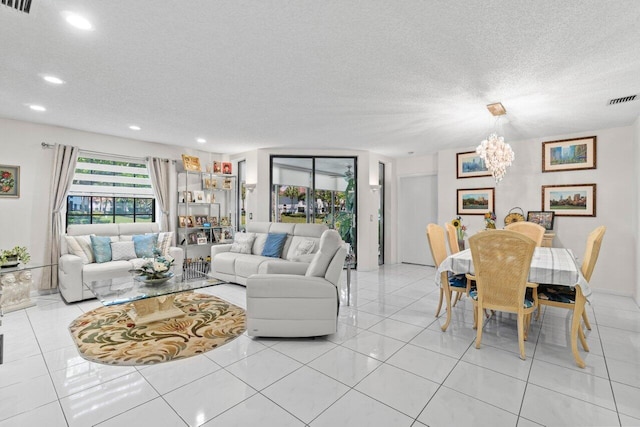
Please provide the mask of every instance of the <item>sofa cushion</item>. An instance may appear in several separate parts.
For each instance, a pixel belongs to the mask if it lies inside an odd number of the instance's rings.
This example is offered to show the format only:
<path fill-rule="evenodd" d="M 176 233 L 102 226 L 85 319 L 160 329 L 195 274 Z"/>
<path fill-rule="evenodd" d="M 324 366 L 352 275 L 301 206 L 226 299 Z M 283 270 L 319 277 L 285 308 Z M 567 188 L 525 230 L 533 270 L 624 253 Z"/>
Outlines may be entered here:
<path fill-rule="evenodd" d="M 267 237 L 267 233 L 256 233 L 256 237 L 253 244 L 252 254 L 259 255 L 261 255 L 263 251 L 266 241 Z"/>
<path fill-rule="evenodd" d="M 253 244 L 256 237 L 256 233 L 237 233 L 234 237 L 234 241 L 231 247 L 230 252 L 240 253 L 245 254 L 251 254 L 252 252 Z"/>
<path fill-rule="evenodd" d="M 91 235 L 90 237 L 94 256 L 95 262 L 99 263 L 103 263 L 111 261 L 112 257 L 111 248 L 111 237 L 107 236 L 99 236 Z"/>
<path fill-rule="evenodd" d="M 83 266 L 83 282 L 87 283 L 93 281 L 110 279 L 116 277 L 125 277 L 130 275 L 129 270 L 133 268 L 132 262 L 126 261 L 110 261 L 103 263 L 94 263 Z"/>
<path fill-rule="evenodd" d="M 111 242 L 111 246 L 112 258 L 113 261 L 124 260 L 129 260 L 137 258 L 135 251 L 134 241 L 119 241 L 117 242 Z"/>
<path fill-rule="evenodd" d="M 261 264 L 275 260 L 273 257 L 267 257 L 252 255 L 238 254 L 241 255 L 237 257 L 235 263 L 235 272 L 236 276 L 244 277 L 246 278 L 254 274 L 258 274 Z"/>
<path fill-rule="evenodd" d="M 334 230 L 326 230 L 323 234 L 320 240 L 319 249 L 309 267 L 305 275 L 307 276 L 324 277 L 331 261 L 336 253 L 343 243 L 341 238 L 338 232 Z"/>
<path fill-rule="evenodd" d="M 77 256 L 81 258 L 83 264 L 87 264 L 95 262 L 90 235 L 84 236 L 64 236 L 67 243 L 67 247 L 70 254 Z"/>
<path fill-rule="evenodd" d="M 268 233 L 264 248 L 261 255 L 263 256 L 270 257 L 279 258 L 281 255 L 288 236 L 286 233 Z"/>
<path fill-rule="evenodd" d="M 227 252 L 217 253 L 213 261 L 214 267 L 216 272 L 233 275 L 235 275 L 235 263 L 237 258 L 243 254 Z"/>
<path fill-rule="evenodd" d="M 138 258 L 154 258 L 154 250 L 157 244 L 157 234 L 150 234 L 148 235 L 133 235 L 132 239 L 134 243 L 135 252 Z"/>
<path fill-rule="evenodd" d="M 288 260 L 292 260 L 296 257 L 307 254 L 315 253 L 317 250 L 319 239 L 297 236 L 293 236 L 290 244 L 288 252 L 283 252 L 283 258 Z"/>

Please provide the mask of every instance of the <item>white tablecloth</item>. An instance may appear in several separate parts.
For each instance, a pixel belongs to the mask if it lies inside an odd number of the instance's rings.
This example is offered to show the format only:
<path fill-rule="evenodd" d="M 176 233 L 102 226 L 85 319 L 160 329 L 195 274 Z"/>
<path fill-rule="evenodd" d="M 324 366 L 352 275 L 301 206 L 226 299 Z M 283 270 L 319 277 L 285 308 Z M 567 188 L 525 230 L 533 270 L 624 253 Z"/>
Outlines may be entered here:
<path fill-rule="evenodd" d="M 590 301 L 591 291 L 588 283 L 582 274 L 571 249 L 560 248 L 536 247 L 533 255 L 529 277 L 529 282 L 570 286 L 570 287 L 579 286 L 587 300 Z M 474 273 L 471 253 L 470 248 L 447 257 L 438 268 L 435 280 L 437 285 L 440 286 L 441 273 L 444 271 L 450 271 L 456 274 Z"/>

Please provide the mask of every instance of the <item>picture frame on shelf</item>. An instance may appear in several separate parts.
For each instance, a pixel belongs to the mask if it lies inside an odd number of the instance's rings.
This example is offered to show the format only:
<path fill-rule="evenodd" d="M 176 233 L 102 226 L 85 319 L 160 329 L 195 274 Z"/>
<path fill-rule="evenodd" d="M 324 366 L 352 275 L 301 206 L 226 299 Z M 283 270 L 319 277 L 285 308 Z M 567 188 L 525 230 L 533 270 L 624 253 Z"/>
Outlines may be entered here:
<path fill-rule="evenodd" d="M 216 174 L 220 174 L 222 170 L 222 166 L 221 162 L 217 161 L 213 161 L 213 173 Z"/>
<path fill-rule="evenodd" d="M 188 238 L 187 239 L 189 244 L 198 244 L 198 234 L 197 232 L 193 232 L 188 234 Z"/>
<path fill-rule="evenodd" d="M 186 228 L 187 226 L 187 216 L 181 215 L 178 216 L 179 224 L 179 228 Z"/>
<path fill-rule="evenodd" d="M 218 219 L 219 218 L 215 216 L 211 216 L 210 218 L 209 216 L 209 223 L 210 223 L 212 227 L 217 227 L 219 222 Z"/>
<path fill-rule="evenodd" d="M 592 217 L 596 217 L 596 183 L 591 184 L 555 185 L 542 185 L 542 211 L 553 211 L 555 216 Z"/>
<path fill-rule="evenodd" d="M 535 223 L 544 227 L 546 231 L 552 231 L 554 227 L 554 220 L 555 212 L 551 211 L 528 211 L 527 216 L 527 221 Z"/>
<path fill-rule="evenodd" d="M 0 198 L 20 198 L 20 166 L 10 165 L 0 165 Z"/>
<path fill-rule="evenodd" d="M 228 226 L 230 225 L 229 221 L 227 217 L 221 217 L 219 223 L 219 225 L 223 227 Z"/>
<path fill-rule="evenodd" d="M 460 189 L 457 189 L 457 215 L 484 215 L 485 213 L 494 212 L 495 202 L 495 188 L 490 188 Z"/>
<path fill-rule="evenodd" d="M 196 215 L 195 217 L 194 215 L 195 220 L 194 224 L 199 227 L 203 227 L 205 223 L 208 223 L 208 218 L 205 214 L 205 216 L 200 215 Z"/>
<path fill-rule="evenodd" d="M 221 233 L 222 241 L 225 242 L 233 241 L 234 238 L 233 233 L 233 229 L 231 228 L 232 227 L 222 228 Z"/>
<path fill-rule="evenodd" d="M 487 168 L 485 163 L 475 151 L 471 151 L 467 152 L 456 153 L 456 163 L 457 179 L 491 176 L 491 172 Z"/>
<path fill-rule="evenodd" d="M 223 182 L 222 189 L 227 190 L 231 190 L 232 188 L 232 180 L 228 178 L 225 178 Z"/>
<path fill-rule="evenodd" d="M 221 243 L 221 235 L 222 237 L 221 229 L 213 229 L 212 232 L 215 243 Z"/>
<path fill-rule="evenodd" d="M 192 191 L 183 191 L 182 194 L 182 203 L 192 203 L 193 201 L 193 195 Z"/>
<path fill-rule="evenodd" d="M 596 160 L 597 136 L 590 136 L 586 137 L 542 142 L 542 172 L 551 172 L 596 169 Z"/>
<path fill-rule="evenodd" d="M 199 157 L 195 156 L 191 156 L 184 154 L 182 154 L 183 167 L 187 171 L 201 172 L 201 169 Z"/>
<path fill-rule="evenodd" d="M 208 243 L 208 241 L 206 233 L 202 232 L 198 232 L 197 234 L 197 238 L 196 243 L 199 245 L 204 245 Z"/>
<path fill-rule="evenodd" d="M 194 202 L 197 203 L 206 203 L 205 195 L 203 190 L 194 190 L 193 193 Z"/>
<path fill-rule="evenodd" d="M 232 173 L 232 163 L 230 162 L 222 162 L 222 174 L 227 175 L 231 175 Z"/>

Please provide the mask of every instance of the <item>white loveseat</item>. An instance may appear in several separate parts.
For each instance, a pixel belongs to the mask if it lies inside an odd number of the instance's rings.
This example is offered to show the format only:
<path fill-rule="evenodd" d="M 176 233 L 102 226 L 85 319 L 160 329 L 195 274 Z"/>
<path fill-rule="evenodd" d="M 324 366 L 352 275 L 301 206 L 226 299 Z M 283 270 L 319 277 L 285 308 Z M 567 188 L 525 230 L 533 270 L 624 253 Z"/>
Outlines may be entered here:
<path fill-rule="evenodd" d="M 211 275 L 218 279 L 237 284 L 246 285 L 248 277 L 254 274 L 287 274 L 304 275 L 315 254 L 318 250 L 320 238 L 328 226 L 321 224 L 301 224 L 258 222 L 247 223 L 246 232 L 255 234 L 255 238 L 249 254 L 244 253 L 232 252 L 232 244 L 213 245 L 211 249 Z M 262 256 L 268 233 L 284 233 L 288 235 L 283 248 L 281 257 L 277 258 Z M 301 254 L 301 247 L 309 249 L 309 241 L 315 242 L 307 253 Z"/>
<path fill-rule="evenodd" d="M 67 234 L 61 238 L 61 255 L 58 265 L 58 281 L 60 293 L 67 302 L 74 302 L 96 297 L 82 284 L 86 282 L 130 275 L 129 270 L 139 266 L 143 260 L 137 259 L 110 261 L 102 263 L 91 262 L 87 263 L 80 257 L 69 252 L 66 236 L 110 236 L 112 241 L 129 241 L 133 235 L 141 235 L 159 232 L 159 226 L 155 223 L 125 223 L 121 224 L 76 224 L 67 226 Z M 184 256 L 182 249 L 177 247 L 168 247 L 168 254 L 175 259 L 173 267 L 174 273 L 182 273 L 182 268 Z"/>

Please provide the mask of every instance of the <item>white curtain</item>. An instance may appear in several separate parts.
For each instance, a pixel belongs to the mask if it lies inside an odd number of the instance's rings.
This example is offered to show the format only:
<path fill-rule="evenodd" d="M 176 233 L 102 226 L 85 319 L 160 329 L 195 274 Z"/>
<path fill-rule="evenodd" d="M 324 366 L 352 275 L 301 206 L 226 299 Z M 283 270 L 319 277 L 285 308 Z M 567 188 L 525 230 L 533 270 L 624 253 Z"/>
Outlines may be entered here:
<path fill-rule="evenodd" d="M 50 197 L 48 211 L 48 221 L 47 234 L 45 242 L 45 262 L 56 265 L 60 257 L 60 240 L 64 230 L 64 219 L 62 213 L 65 207 L 66 197 L 73 180 L 79 151 L 78 147 L 56 144 L 54 154 L 50 187 Z M 52 267 L 49 274 L 44 274 L 40 285 L 40 289 L 55 289 L 58 285 L 58 272 L 57 268 Z"/>
<path fill-rule="evenodd" d="M 171 199 L 171 183 L 173 166 L 169 160 L 152 157 L 148 159 L 148 167 L 153 189 L 156 199 L 161 211 L 160 220 L 160 229 L 164 231 L 175 231 L 175 225 L 170 219 Z"/>

